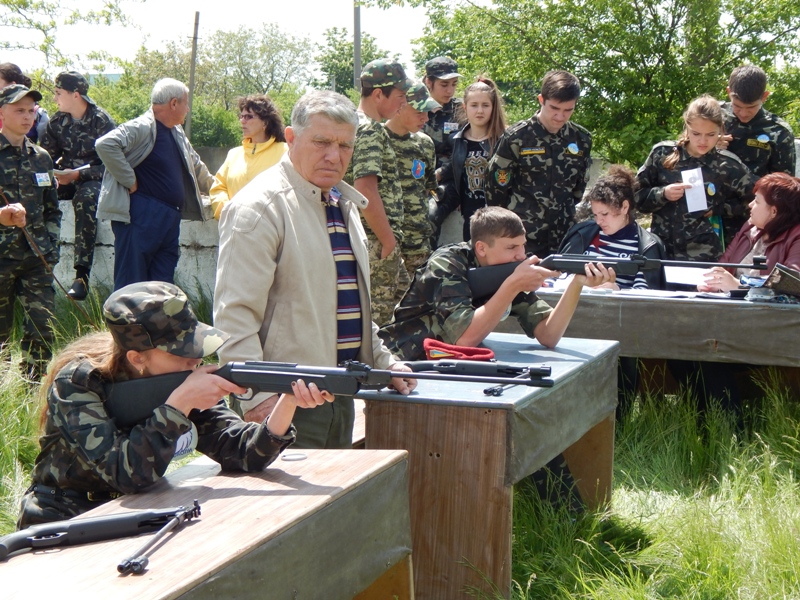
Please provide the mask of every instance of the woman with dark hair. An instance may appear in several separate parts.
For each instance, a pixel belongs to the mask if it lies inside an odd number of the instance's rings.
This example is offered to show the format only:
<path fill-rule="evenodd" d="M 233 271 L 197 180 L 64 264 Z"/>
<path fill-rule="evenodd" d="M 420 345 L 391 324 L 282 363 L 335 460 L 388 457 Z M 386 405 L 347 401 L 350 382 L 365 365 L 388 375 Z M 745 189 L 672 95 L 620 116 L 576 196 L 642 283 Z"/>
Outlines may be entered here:
<path fill-rule="evenodd" d="M 749 205 L 750 218 L 736 235 L 719 261 L 750 264 L 753 256 L 766 256 L 768 267 L 772 268 L 778 263 L 800 272 L 800 179 L 781 172 L 766 175 L 757 181 L 754 188 L 755 198 Z M 715 267 L 705 275 L 705 284 L 698 286 L 699 291 L 730 291 L 741 286 L 739 276 L 760 276 L 762 272 L 745 269 L 727 270 L 722 267 Z"/>
<path fill-rule="evenodd" d="M 222 208 L 240 190 L 257 175 L 277 163 L 288 149 L 284 136 L 284 125 L 279 110 L 267 95 L 251 95 L 238 99 L 239 119 L 243 134 L 242 146 L 230 150 L 225 161 L 216 174 L 214 182 L 210 190 L 211 203 L 215 218 L 219 219 Z"/>
<path fill-rule="evenodd" d="M 600 178 L 586 196 L 591 205 L 591 209 L 594 219 L 577 224 L 570 228 L 559 248 L 560 254 L 583 254 L 600 257 L 623 258 L 636 254 L 655 259 L 666 259 L 666 251 L 660 238 L 641 227 L 635 220 L 633 199 L 637 188 L 637 183 L 634 173 L 623 165 L 612 165 L 607 175 Z M 613 289 L 625 289 L 636 288 L 663 289 L 665 284 L 663 269 L 655 269 L 644 272 L 640 271 L 634 276 L 616 275 L 615 281 L 602 285 Z"/>
<path fill-rule="evenodd" d="M 655 259 L 666 259 L 666 251 L 660 238 L 641 227 L 635 220 L 633 199 L 637 188 L 636 177 L 630 169 L 621 165 L 612 165 L 606 175 L 599 178 L 586 197 L 590 203 L 594 219 L 579 223 L 570 228 L 560 246 L 559 254 L 581 254 L 598 257 L 598 262 L 602 262 L 603 257 L 624 258 L 636 254 Z M 638 386 L 638 359 L 634 357 L 620 357 L 618 371 L 618 392 L 617 421 L 620 422 L 629 411 Z M 596 287 L 615 289 L 663 289 L 665 285 L 663 268 L 637 272 L 635 276 L 617 274 L 609 267 L 613 280 Z"/>
<path fill-rule="evenodd" d="M 0 64 L 0 89 L 12 84 L 19 84 L 29 88 L 32 86 L 32 80 L 26 75 L 21 70 L 17 65 L 8 62 Z M 48 112 L 37 104 L 36 107 L 36 114 L 33 125 L 30 130 L 26 135 L 32 142 L 37 143 L 44 133 L 49 122 Z"/>

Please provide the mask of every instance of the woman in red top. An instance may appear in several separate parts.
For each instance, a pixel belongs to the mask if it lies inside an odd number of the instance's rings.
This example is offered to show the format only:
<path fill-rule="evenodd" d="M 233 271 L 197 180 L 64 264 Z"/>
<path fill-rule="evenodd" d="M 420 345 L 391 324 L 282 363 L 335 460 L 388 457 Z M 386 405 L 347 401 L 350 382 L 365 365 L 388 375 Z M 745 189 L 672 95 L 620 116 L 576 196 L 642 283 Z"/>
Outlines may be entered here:
<path fill-rule="evenodd" d="M 722 256 L 719 262 L 751 263 L 753 256 L 766 256 L 768 267 L 772 268 L 779 263 L 791 269 L 800 271 L 800 180 L 785 173 L 771 173 L 758 180 L 754 187 L 755 199 L 749 204 L 750 218 L 734 238 Z M 701 291 L 729 291 L 740 286 L 739 276 L 760 276 L 763 272 L 739 269 L 735 273 L 720 267 L 715 267 L 705 275 L 705 284 L 697 287 Z"/>

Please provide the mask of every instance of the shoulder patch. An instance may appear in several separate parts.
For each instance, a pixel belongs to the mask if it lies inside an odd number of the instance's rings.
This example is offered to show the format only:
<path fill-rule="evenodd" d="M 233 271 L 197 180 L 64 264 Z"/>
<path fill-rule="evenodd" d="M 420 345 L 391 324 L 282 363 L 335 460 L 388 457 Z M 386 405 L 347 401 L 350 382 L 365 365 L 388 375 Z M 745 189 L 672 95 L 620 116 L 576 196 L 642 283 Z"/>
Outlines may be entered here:
<path fill-rule="evenodd" d="M 504 187 L 509 184 L 511 179 L 511 175 L 508 171 L 504 169 L 500 169 L 495 172 L 494 176 L 495 180 L 499 186 Z"/>

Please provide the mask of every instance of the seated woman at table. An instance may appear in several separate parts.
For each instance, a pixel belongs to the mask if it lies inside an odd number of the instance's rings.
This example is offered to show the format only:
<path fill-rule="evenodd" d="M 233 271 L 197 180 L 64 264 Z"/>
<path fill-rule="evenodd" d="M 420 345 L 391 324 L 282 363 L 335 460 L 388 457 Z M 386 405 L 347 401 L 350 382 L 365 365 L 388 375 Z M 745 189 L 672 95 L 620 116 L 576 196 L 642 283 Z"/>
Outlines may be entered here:
<path fill-rule="evenodd" d="M 754 256 L 766 256 L 770 270 L 778 263 L 795 270 L 800 270 L 800 180 L 785 173 L 771 173 L 758 180 L 754 186 L 755 198 L 749 203 L 750 213 L 749 219 L 737 234 L 722 256 L 720 262 L 749 264 Z M 730 270 L 720 267 L 715 267 L 705 274 L 705 283 L 697 287 L 701 291 L 729 291 L 737 288 L 741 285 L 739 277 L 765 276 L 767 272 L 746 269 Z"/>
<path fill-rule="evenodd" d="M 601 263 L 603 257 L 624 258 L 636 254 L 655 259 L 666 259 L 666 251 L 659 237 L 642 228 L 635 220 L 633 200 L 637 185 L 634 173 L 623 165 L 612 165 L 607 175 L 600 177 L 587 195 L 594 219 L 575 224 L 567 233 L 559 249 L 559 254 L 582 254 L 599 257 Z M 638 386 L 638 360 L 634 357 L 619 357 L 617 421 L 621 421 L 629 411 Z M 609 270 L 614 276 L 612 280 L 596 287 L 616 290 L 625 289 L 665 289 L 664 269 L 660 268 L 640 272 L 635 275 L 625 275 Z"/>
<path fill-rule="evenodd" d="M 623 258 L 636 254 L 655 259 L 666 259 L 666 251 L 660 238 L 641 227 L 635 220 L 633 199 L 637 186 L 636 177 L 630 169 L 621 165 L 612 165 L 606 175 L 599 178 L 586 197 L 590 203 L 594 219 L 575 224 L 567 233 L 559 248 L 559 254 L 581 254 L 600 257 Z M 663 268 L 640 271 L 634 276 L 616 273 L 614 280 L 597 287 L 616 289 L 663 289 L 665 284 Z"/>
<path fill-rule="evenodd" d="M 800 271 L 800 179 L 784 173 L 771 173 L 758 180 L 754 186 L 755 198 L 750 204 L 750 217 L 721 257 L 720 262 L 751 263 L 753 256 L 767 256 L 767 266 L 772 268 L 778 263 Z M 705 411 L 711 398 L 715 398 L 725 408 L 741 419 L 741 394 L 735 375 L 751 369 L 752 365 L 686 361 L 669 361 L 669 368 L 676 380 L 692 392 L 696 399 L 701 413 Z M 705 283 L 698 286 L 698 291 L 726 292 L 737 288 L 741 285 L 739 277 L 764 277 L 767 272 L 739 268 L 735 273 L 722 267 L 715 267 L 705 274 Z"/>
<path fill-rule="evenodd" d="M 296 407 L 310 408 L 333 400 L 333 396 L 298 380 L 295 395 L 283 394 L 269 417 L 262 423 L 247 423 L 226 406 L 223 398 L 229 394 L 245 394 L 246 390 L 214 374 L 216 365 L 200 365 L 202 358 L 215 352 L 229 337 L 224 333 L 197 320 L 184 293 L 174 285 L 162 282 L 143 282 L 126 286 L 111 294 L 102 309 L 109 332 L 90 334 L 72 343 L 54 358 L 42 387 L 43 400 L 41 449 L 32 472 L 32 484 L 23 497 L 18 527 L 71 518 L 123 494 L 141 492 L 162 478 L 177 449 L 195 448 L 220 463 L 224 470 L 261 471 L 295 440 L 295 430 L 291 423 Z M 147 419 L 129 428 L 118 428 L 104 404 L 110 383 L 189 370 L 193 371 Z"/>

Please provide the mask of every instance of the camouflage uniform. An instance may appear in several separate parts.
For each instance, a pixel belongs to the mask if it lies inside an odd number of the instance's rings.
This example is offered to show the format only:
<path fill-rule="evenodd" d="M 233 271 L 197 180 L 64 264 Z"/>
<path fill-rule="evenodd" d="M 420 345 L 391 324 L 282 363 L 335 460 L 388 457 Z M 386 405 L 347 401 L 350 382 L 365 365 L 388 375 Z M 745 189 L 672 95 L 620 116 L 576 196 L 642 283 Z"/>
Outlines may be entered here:
<path fill-rule="evenodd" d="M 425 357 L 423 342 L 425 338 L 433 338 L 453 345 L 467 329 L 476 310 L 467 278 L 468 269 L 479 265 L 469 242 L 462 242 L 445 246 L 435 251 L 425 265 L 416 272 L 413 283 L 394 312 L 394 317 L 390 323 L 381 328 L 379 335 L 391 352 L 401 360 L 417 360 Z M 510 309 L 510 314 L 514 315 L 527 335 L 531 337 L 536 326 L 552 312 L 552 308 L 531 292 L 517 295 Z"/>
<path fill-rule="evenodd" d="M 724 101 L 721 105 L 725 121 L 725 133 L 734 137 L 726 149 L 735 154 L 750 170 L 756 179 L 773 172 L 783 172 L 795 176 L 795 152 L 794 135 L 788 124 L 782 119 L 766 110 L 762 107 L 751 120 L 746 123 L 740 122 L 733 113 L 731 104 Z"/>
<path fill-rule="evenodd" d="M 556 252 L 563 238 L 575 220 L 575 205 L 581 200 L 587 183 L 592 142 L 590 132 L 569 120 L 556 134 L 549 133 L 534 115 L 530 120 L 520 122 L 508 129 L 499 141 L 495 152 L 488 164 L 485 177 L 485 192 L 487 204 L 508 208 L 520 216 L 526 229 L 526 250 L 541 257 Z"/>
<path fill-rule="evenodd" d="M 387 128 L 388 137 L 397 157 L 398 175 L 403 194 L 404 216 L 402 228 L 404 235 L 401 251 L 409 279 L 413 277 L 414 271 L 426 261 L 431 252 L 430 239 L 433 228 L 428 216 L 431 193 L 437 187 L 434 170 L 435 160 L 434 146 L 430 138 L 422 132 L 399 136 Z"/>
<path fill-rule="evenodd" d="M 56 112 L 51 119 L 41 142 L 42 147 L 46 149 L 60 169 L 72 169 L 85 165 L 92 165 L 87 169 L 80 170 L 77 182 L 58 188 L 59 199 L 72 201 L 75 217 L 74 267 L 85 267 L 86 271 L 91 270 L 97 229 L 97 201 L 105 168 L 94 149 L 95 140 L 117 127 L 107 111 L 91 103 L 81 119 L 75 120 L 69 113 Z"/>
<path fill-rule="evenodd" d="M 168 404 L 158 406 L 150 417 L 132 427 L 119 429 L 104 404 L 112 379 L 84 356 L 77 356 L 56 374 L 48 393 L 46 422 L 40 442 L 41 449 L 32 472 L 32 484 L 22 499 L 19 527 L 73 517 L 122 494 L 135 493 L 151 486 L 163 476 L 179 445 L 184 446 L 181 436 L 191 437 L 196 443 L 196 449 L 220 463 L 223 470 L 260 471 L 294 440 L 296 432 L 293 427 L 283 436 L 271 435 L 265 423 L 246 423 L 221 401 L 207 410 L 192 410 L 188 416 Z M 125 350 L 143 351 L 155 348 L 186 358 L 199 358 L 215 352 L 228 337 L 219 330 L 198 322 L 183 291 L 173 285 L 161 282 L 145 282 L 127 286 L 113 293 L 104 305 L 104 315 L 115 344 Z M 127 380 L 125 372 L 114 375 L 114 383 Z"/>
<path fill-rule="evenodd" d="M 459 125 L 456 119 L 456 114 L 462 104 L 461 98 L 452 98 L 448 103 L 442 106 L 441 110 L 434 112 L 430 112 L 428 121 L 424 126 L 422 131 L 432 139 L 435 148 L 436 156 L 436 169 L 442 167 L 445 163 L 449 162 L 452 151 L 452 141 L 451 136 L 460 129 Z"/>
<path fill-rule="evenodd" d="M 724 218 L 740 217 L 752 196 L 752 190 L 755 180 L 746 166 L 730 151 L 713 149 L 699 158 L 690 156 L 684 147 L 680 147 L 680 158 L 673 169 L 664 168 L 663 162 L 676 149 L 676 142 L 668 141 L 655 144 L 645 164 L 638 171 L 637 178 L 640 188 L 635 195 L 635 204 L 640 211 L 652 213 L 651 231 L 663 240 L 668 258 L 704 261 L 716 261 L 722 253 L 722 243 L 708 219 L 703 215 L 708 211 L 688 212 L 685 196 L 673 203 L 664 197 L 664 187 L 673 183 L 682 183 L 682 171 L 701 167 L 709 211 Z"/>
<path fill-rule="evenodd" d="M 353 180 L 372 175 L 378 176 L 378 188 L 388 221 L 397 241 L 397 247 L 385 258 L 381 259 L 382 246 L 366 222 L 362 218 L 369 245 L 371 282 L 371 300 L 373 319 L 379 325 L 388 322 L 395 306 L 408 286 L 409 280 L 403 261 L 402 255 L 404 210 L 403 193 L 397 172 L 398 162 L 387 132 L 383 125 L 359 111 L 359 122 L 352 161 L 352 176 Z"/>
<path fill-rule="evenodd" d="M 33 368 L 50 357 L 53 337 L 49 322 L 53 314 L 55 299 L 52 273 L 47 270 L 20 228 L 0 226 L 0 344 L 8 339 L 13 327 L 15 298 L 19 300 L 23 310 L 23 334 L 21 345 L 25 362 Z M 52 269 L 59 260 L 59 237 L 61 216 L 53 175 L 53 163 L 48 153 L 25 138 L 23 148 L 14 146 L 0 133 L 0 185 L 9 203 L 20 203 L 26 208 L 26 229 Z"/>
<path fill-rule="evenodd" d="M 18 526 L 69 518 L 87 511 L 120 494 L 135 493 L 150 487 L 162 477 L 174 455 L 179 438 L 196 427 L 197 449 L 220 463 L 225 470 L 260 471 L 294 440 L 293 432 L 286 436 L 272 436 L 265 424 L 247 423 L 225 406 L 224 401 L 206 411 L 193 410 L 188 417 L 178 410 L 165 404 L 158 407 L 148 420 L 129 429 L 118 429 L 104 406 L 108 382 L 88 360 L 76 359 L 59 372 L 49 392 L 47 419 L 40 443 L 41 448 L 32 473 L 32 485 L 23 498 Z"/>

